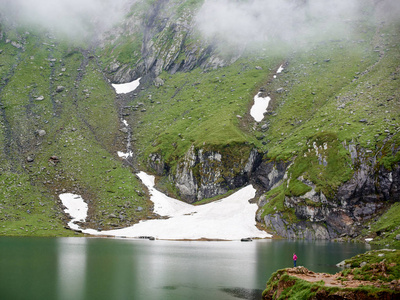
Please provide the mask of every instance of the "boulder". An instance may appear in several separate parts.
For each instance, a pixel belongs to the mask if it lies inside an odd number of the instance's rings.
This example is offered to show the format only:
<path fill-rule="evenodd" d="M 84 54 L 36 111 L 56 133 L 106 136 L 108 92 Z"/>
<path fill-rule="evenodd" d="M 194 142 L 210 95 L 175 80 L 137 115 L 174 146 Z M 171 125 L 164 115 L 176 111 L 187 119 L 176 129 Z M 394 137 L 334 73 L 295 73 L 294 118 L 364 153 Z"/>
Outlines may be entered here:
<path fill-rule="evenodd" d="M 58 93 L 59 93 L 65 90 L 65 87 L 63 86 L 57 86 L 56 91 Z"/>
<path fill-rule="evenodd" d="M 44 130 L 37 130 L 37 132 L 36 132 L 38 136 L 42 137 L 42 136 L 46 135 L 46 131 Z"/>

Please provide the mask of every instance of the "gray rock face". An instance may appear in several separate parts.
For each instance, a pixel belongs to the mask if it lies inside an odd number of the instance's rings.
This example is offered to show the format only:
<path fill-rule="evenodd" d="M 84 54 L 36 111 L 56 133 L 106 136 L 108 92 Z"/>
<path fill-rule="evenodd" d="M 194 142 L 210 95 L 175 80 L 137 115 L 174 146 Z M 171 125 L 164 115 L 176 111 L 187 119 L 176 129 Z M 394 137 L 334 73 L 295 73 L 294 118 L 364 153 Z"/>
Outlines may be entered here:
<path fill-rule="evenodd" d="M 152 79 L 156 78 L 163 71 L 167 71 L 172 74 L 181 71 L 189 71 L 196 67 L 209 68 L 215 68 L 224 66 L 234 61 L 227 62 L 216 54 L 213 46 L 196 38 L 196 43 L 187 43 L 193 33 L 193 15 L 187 14 L 177 17 L 170 5 L 176 5 L 168 1 L 156 1 L 143 20 L 138 21 L 136 15 L 126 21 L 123 27 L 110 32 L 109 37 L 128 34 L 136 34 L 143 37 L 140 58 L 135 65 L 129 64 L 115 60 L 110 63 L 105 70 L 109 75 L 112 82 L 117 83 L 129 82 L 146 74 Z M 154 84 L 159 85 L 159 81 Z"/>
<path fill-rule="evenodd" d="M 241 162 L 234 166 L 230 164 L 229 158 L 216 151 L 200 149 L 196 149 L 192 146 L 178 165 L 176 173 L 171 175 L 173 181 L 179 192 L 182 199 L 190 203 L 206 198 L 224 194 L 229 191 L 243 186 L 249 183 L 252 173 L 260 162 L 261 156 L 256 150 L 252 150 L 247 158 L 243 158 Z"/>
<path fill-rule="evenodd" d="M 256 216 L 257 220 L 263 222 L 279 235 L 289 238 L 324 239 L 330 239 L 345 235 L 352 237 L 356 236 L 361 232 L 363 222 L 377 215 L 387 202 L 400 200 L 400 163 L 395 164 L 389 171 L 382 165 L 378 166 L 376 158 L 382 154 L 378 153 L 372 157 L 367 155 L 365 151 L 350 144 L 348 148 L 355 170 L 353 176 L 349 181 L 341 185 L 333 199 L 329 199 L 321 192 L 316 190 L 316 186 L 311 182 L 300 177 L 296 178 L 310 187 L 310 191 L 299 197 L 285 197 L 284 204 L 286 208 L 294 210 L 296 217 L 301 222 L 290 224 L 284 220 L 281 213 L 273 214 L 261 217 L 263 211 L 261 208 Z M 269 178 L 284 179 L 284 174 L 287 166 L 282 165 L 278 173 L 274 172 L 275 165 L 268 165 L 263 162 L 255 173 L 259 183 L 268 190 L 272 188 L 275 181 Z M 264 195 L 258 199 L 258 205 L 262 208 L 268 202 Z M 393 149 L 393 155 L 400 151 Z M 279 173 L 279 176 L 271 176 Z"/>
<path fill-rule="evenodd" d="M 157 153 L 152 153 L 154 154 L 150 154 L 148 161 L 148 166 L 157 174 L 155 175 L 161 176 L 166 175 L 166 174 L 168 171 L 168 169 L 161 155 Z"/>
<path fill-rule="evenodd" d="M 283 218 L 281 213 L 277 213 L 273 215 L 268 215 L 264 217 L 264 221 L 267 227 L 271 229 L 281 236 L 286 238 L 293 239 L 305 239 L 309 240 L 322 239 L 330 239 L 335 238 L 339 235 L 332 230 L 326 224 L 322 222 L 320 223 L 302 222 L 295 224 L 290 224 Z"/>
<path fill-rule="evenodd" d="M 252 182 L 266 190 L 269 190 L 280 184 L 284 177 L 287 168 L 290 164 L 290 162 L 261 161 L 261 163 L 253 173 L 252 176 Z"/>

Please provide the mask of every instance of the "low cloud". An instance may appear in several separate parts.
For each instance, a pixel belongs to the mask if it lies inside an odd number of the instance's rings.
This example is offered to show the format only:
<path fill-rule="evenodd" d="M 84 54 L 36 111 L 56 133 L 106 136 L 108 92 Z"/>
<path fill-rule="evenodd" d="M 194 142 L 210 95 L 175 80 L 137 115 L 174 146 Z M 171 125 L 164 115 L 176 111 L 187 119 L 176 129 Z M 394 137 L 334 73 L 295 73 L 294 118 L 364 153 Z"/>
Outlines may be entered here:
<path fill-rule="evenodd" d="M 334 38 L 350 34 L 354 25 L 353 21 L 357 20 L 365 7 L 370 4 L 381 2 L 380 7 L 384 4 L 387 10 L 399 9 L 400 1 L 396 0 L 337 0 L 333 1 L 319 0 L 251 0 L 247 1 L 233 0 L 206 0 L 196 17 L 197 27 L 205 37 L 220 41 L 238 45 L 242 45 L 257 42 L 277 40 L 296 43 L 306 41 L 322 34 Z"/>
<path fill-rule="evenodd" d="M 29 26 L 41 26 L 50 31 L 61 33 L 70 37 L 84 37 L 94 33 L 100 33 L 108 29 L 124 15 L 132 2 L 132 0 L 120 0 L 116 1 L 110 0 L 0 0 L 0 10 L 8 22 L 22 24 Z"/>

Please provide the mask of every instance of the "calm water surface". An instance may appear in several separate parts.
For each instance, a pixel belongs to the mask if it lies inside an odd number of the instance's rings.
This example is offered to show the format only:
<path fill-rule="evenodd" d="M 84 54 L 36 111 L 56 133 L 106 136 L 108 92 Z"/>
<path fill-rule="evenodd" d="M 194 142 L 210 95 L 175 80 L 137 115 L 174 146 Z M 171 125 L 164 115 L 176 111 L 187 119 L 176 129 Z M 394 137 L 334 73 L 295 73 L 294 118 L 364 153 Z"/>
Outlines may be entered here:
<path fill-rule="evenodd" d="M 368 246 L 348 243 L 315 242 L 276 240 L 262 240 L 250 242 L 188 242 L 87 238 L 22 238 L 0 237 L 0 299 L 41 299 L 80 300 L 93 299 L 97 300 L 126 299 L 231 299 L 259 299 L 267 281 L 271 274 L 278 269 L 292 266 L 291 254 L 295 251 L 299 258 L 297 263 L 314 271 L 334 273 L 339 270 L 335 264 L 354 255 L 369 250 Z"/>

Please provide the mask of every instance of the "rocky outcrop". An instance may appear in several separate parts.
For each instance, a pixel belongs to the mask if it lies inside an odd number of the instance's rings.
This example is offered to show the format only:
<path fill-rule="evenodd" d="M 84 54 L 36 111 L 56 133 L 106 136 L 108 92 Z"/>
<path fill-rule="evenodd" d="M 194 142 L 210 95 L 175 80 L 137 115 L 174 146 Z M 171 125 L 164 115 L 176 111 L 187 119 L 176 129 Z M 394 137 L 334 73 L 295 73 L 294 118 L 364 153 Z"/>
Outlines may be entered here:
<path fill-rule="evenodd" d="M 162 156 L 158 153 L 151 153 L 148 160 L 148 165 L 149 167 L 156 175 L 161 176 L 168 174 L 169 169 L 167 165 L 166 165 Z"/>
<path fill-rule="evenodd" d="M 291 223 L 283 217 L 283 213 L 277 212 L 276 214 L 266 215 L 263 220 L 268 228 L 269 228 L 273 231 L 278 235 L 286 238 L 293 239 L 305 239 L 309 240 L 320 239 L 332 239 L 338 237 L 338 234 L 331 227 L 326 225 L 326 223 L 322 222 L 301 221 L 297 223 Z"/>
<path fill-rule="evenodd" d="M 204 149 L 205 148 L 197 149 L 192 145 L 185 155 L 179 162 L 175 170 L 171 173 L 169 166 L 165 163 L 160 155 L 156 154 L 151 154 L 148 161 L 149 167 L 159 175 L 168 176 L 175 186 L 181 199 L 189 203 L 225 194 L 229 191 L 242 187 L 249 183 L 253 173 L 262 161 L 262 155 L 255 150 L 242 145 L 237 145 L 220 150 L 210 148 Z M 236 151 L 239 149 L 243 150 L 239 152 L 244 156 L 234 156 L 231 151 Z"/>
<path fill-rule="evenodd" d="M 227 193 L 229 190 L 233 190 L 248 184 L 253 171 L 261 161 L 261 155 L 255 150 L 250 151 L 248 157 L 242 158 L 237 157 L 233 158 L 228 155 L 223 151 L 217 151 L 201 149 L 196 149 L 192 146 L 178 166 L 174 178 L 175 184 L 179 191 L 182 198 L 191 203 L 205 198 L 209 198 Z"/>
<path fill-rule="evenodd" d="M 115 28 L 102 38 L 105 41 L 109 41 L 113 36 L 117 36 L 122 34 L 130 36 L 134 39 L 141 39 L 141 48 L 136 61 L 128 63 L 115 59 L 107 65 L 105 69 L 112 82 L 119 83 L 128 82 L 146 75 L 153 79 L 157 77 L 162 71 L 167 71 L 172 74 L 181 71 L 189 71 L 197 67 L 206 68 L 215 68 L 224 66 L 228 63 L 222 58 L 217 55 L 213 45 L 193 37 L 199 34 L 194 31 L 193 18 L 193 12 L 186 11 L 184 14 L 178 14 L 179 6 L 185 4 L 177 4 L 167 0 L 156 1 L 143 17 L 140 23 L 138 20 L 138 16 L 134 14 L 126 19 L 123 25 Z M 115 41 L 115 46 L 119 43 L 129 43 L 129 41 Z"/>
<path fill-rule="evenodd" d="M 386 169 L 384 165 L 377 163 L 377 157 L 383 155 L 379 152 L 374 156 L 366 156 L 366 153 L 360 148 L 353 157 L 353 164 L 358 166 L 352 179 L 340 187 L 337 193 L 337 199 L 340 200 L 343 206 L 354 206 L 361 202 L 369 202 L 386 201 L 395 199 L 400 200 L 400 192 L 399 188 L 400 184 L 400 164 L 398 163 L 393 166 L 391 170 Z M 400 150 L 398 149 L 393 153 L 395 154 Z"/>
<path fill-rule="evenodd" d="M 356 237 L 361 231 L 364 222 L 378 215 L 389 204 L 400 200 L 399 188 L 400 184 L 400 163 L 394 163 L 389 170 L 378 160 L 383 154 L 377 151 L 376 156 L 368 155 L 364 149 L 350 145 L 347 149 L 349 150 L 354 168 L 354 173 L 351 179 L 341 185 L 334 196 L 330 199 L 320 191 L 314 183 L 301 177 L 296 178 L 311 189 L 301 196 L 284 196 L 284 210 L 291 210 L 298 221 L 290 222 L 284 217 L 284 213 L 279 211 L 263 216 L 263 208 L 257 213 L 256 219 L 264 224 L 278 235 L 288 238 L 321 239 L 331 239 L 343 236 Z M 276 171 L 276 167 L 269 166 L 255 172 L 258 176 L 258 182 L 264 186 L 267 190 L 271 189 L 278 178 L 283 182 L 287 175 L 282 175 L 285 171 L 285 166 L 281 166 L 279 172 Z M 259 198 L 258 205 L 262 208 L 269 202 L 264 195 Z M 280 176 L 274 176 L 275 180 L 268 180 L 277 172 Z M 394 157 L 399 149 L 392 149 Z"/>
<path fill-rule="evenodd" d="M 258 167 L 253 174 L 252 178 L 252 182 L 264 190 L 268 191 L 281 184 L 284 177 L 287 169 L 291 162 L 286 162 L 280 161 L 276 162 L 271 160 L 272 161 L 263 161 Z M 266 203 L 259 205 L 262 206 Z"/>

